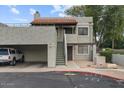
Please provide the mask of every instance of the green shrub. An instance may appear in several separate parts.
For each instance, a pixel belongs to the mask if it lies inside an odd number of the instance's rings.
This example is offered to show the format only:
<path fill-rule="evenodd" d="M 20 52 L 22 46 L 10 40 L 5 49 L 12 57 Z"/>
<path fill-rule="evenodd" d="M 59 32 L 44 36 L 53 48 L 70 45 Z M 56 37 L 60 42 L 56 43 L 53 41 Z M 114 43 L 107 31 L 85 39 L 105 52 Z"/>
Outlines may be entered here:
<path fill-rule="evenodd" d="M 112 55 L 112 49 L 110 48 L 104 48 L 106 49 L 102 49 L 102 51 L 100 53 L 101 56 L 105 56 L 106 58 L 106 62 L 111 63 Z"/>
<path fill-rule="evenodd" d="M 102 49 L 102 51 L 100 53 L 101 56 L 105 56 L 106 58 L 106 62 L 111 63 L 112 61 L 111 62 L 112 56 L 112 54 L 120 54 L 124 55 L 124 49 L 113 49 L 113 50 L 110 48 L 106 48 Z"/>

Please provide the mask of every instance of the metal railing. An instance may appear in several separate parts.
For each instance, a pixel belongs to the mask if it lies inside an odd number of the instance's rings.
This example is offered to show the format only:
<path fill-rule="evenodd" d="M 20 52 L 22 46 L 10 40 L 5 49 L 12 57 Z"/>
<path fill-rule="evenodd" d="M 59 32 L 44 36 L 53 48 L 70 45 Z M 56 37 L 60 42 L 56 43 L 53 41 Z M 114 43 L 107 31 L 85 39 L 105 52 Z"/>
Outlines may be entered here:
<path fill-rule="evenodd" d="M 9 27 L 30 27 L 32 25 L 28 23 L 7 23 L 6 25 Z"/>

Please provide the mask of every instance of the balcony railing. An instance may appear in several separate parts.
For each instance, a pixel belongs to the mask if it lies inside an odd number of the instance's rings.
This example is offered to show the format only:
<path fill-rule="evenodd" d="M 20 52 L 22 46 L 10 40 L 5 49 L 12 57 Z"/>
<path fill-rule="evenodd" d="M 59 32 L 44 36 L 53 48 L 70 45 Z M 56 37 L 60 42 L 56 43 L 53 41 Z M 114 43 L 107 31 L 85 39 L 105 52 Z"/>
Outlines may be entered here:
<path fill-rule="evenodd" d="M 28 27 L 32 25 L 28 23 L 27 23 L 7 23 L 6 25 L 10 27 Z"/>

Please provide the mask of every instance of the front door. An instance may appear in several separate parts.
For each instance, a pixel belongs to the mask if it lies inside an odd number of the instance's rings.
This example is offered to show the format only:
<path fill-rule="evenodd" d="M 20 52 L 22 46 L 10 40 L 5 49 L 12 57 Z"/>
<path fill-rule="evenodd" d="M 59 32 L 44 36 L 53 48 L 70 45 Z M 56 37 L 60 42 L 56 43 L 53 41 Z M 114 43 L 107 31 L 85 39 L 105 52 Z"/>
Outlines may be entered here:
<path fill-rule="evenodd" d="M 72 59 L 72 54 L 73 56 L 72 49 L 73 49 L 72 46 L 67 46 L 67 51 L 68 61 L 71 61 Z"/>

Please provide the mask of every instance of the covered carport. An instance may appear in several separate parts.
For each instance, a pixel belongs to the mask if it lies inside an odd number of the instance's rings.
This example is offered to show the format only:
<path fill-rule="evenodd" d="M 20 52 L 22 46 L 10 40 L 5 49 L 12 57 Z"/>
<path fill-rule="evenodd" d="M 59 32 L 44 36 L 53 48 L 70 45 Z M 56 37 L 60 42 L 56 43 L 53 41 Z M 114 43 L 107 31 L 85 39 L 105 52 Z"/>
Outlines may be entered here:
<path fill-rule="evenodd" d="M 43 63 L 47 62 L 47 45 L 5 45 L 7 46 L 3 45 L 5 46 L 0 46 L 1 47 L 13 48 L 22 50 L 22 51 L 24 54 L 25 58 L 25 62 L 45 62 Z"/>
<path fill-rule="evenodd" d="M 0 27 L 0 47 L 8 47 L 20 49 L 24 52 L 25 60 L 25 62 L 35 62 L 33 63 L 37 62 L 46 63 L 48 67 L 55 67 L 56 61 L 56 34 L 55 27 L 53 26 L 50 26 L 46 27 Z"/>

